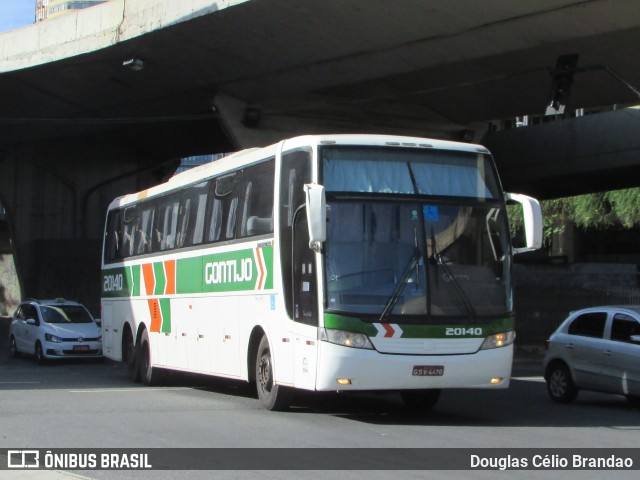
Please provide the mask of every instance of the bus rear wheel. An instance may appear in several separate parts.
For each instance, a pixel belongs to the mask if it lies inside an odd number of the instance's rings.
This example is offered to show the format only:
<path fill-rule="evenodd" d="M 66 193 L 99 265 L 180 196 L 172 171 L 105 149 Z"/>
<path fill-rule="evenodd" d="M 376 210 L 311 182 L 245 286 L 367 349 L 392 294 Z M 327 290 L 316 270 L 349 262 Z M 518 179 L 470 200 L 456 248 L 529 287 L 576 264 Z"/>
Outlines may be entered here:
<path fill-rule="evenodd" d="M 140 379 L 144 385 L 151 386 L 157 385 L 162 382 L 163 372 L 156 367 L 152 367 L 152 362 L 150 356 L 149 337 L 146 329 L 144 330 L 139 341 L 139 348 L 136 349 L 137 365 Z"/>
<path fill-rule="evenodd" d="M 137 364 L 136 346 L 134 344 L 132 330 L 126 325 L 125 328 L 122 340 L 122 358 L 127 367 L 131 380 L 138 383 L 140 380 L 140 370 Z"/>
<path fill-rule="evenodd" d="M 441 389 L 427 389 L 423 390 L 408 390 L 401 392 L 401 396 L 404 403 L 405 407 L 411 410 L 428 410 L 434 407 L 438 401 L 441 393 Z"/>
<path fill-rule="evenodd" d="M 259 399 L 263 407 L 269 410 L 284 410 L 288 409 L 290 402 L 290 390 L 274 382 L 273 371 L 273 361 L 268 340 L 264 335 L 260 342 L 256 358 L 255 370 L 256 384 Z"/>

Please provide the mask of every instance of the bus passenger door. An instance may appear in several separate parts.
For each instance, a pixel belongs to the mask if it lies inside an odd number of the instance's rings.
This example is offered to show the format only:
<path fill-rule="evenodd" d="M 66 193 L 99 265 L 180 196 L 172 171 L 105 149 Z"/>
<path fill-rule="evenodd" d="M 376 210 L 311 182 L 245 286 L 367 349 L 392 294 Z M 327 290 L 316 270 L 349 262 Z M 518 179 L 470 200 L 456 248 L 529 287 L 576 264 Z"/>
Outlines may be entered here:
<path fill-rule="evenodd" d="M 318 289 L 316 261 L 316 253 L 309 248 L 309 237 L 306 212 L 302 209 L 296 216 L 293 240 L 292 286 L 293 290 L 293 304 L 295 351 L 295 383 L 296 387 L 315 390 L 316 369 L 318 345 L 317 331 L 318 323 Z"/>

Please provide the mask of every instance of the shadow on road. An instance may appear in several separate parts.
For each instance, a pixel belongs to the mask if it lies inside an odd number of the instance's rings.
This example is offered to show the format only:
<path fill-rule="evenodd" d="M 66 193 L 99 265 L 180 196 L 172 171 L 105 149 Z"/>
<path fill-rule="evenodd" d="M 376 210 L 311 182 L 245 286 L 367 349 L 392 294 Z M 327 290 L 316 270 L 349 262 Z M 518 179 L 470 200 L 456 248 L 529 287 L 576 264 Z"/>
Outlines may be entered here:
<path fill-rule="evenodd" d="M 436 406 L 431 410 L 418 412 L 405 409 L 398 394 L 297 392 L 289 412 L 297 414 L 329 415 L 355 421 L 374 424 L 450 426 L 573 427 L 601 427 L 640 430 L 640 411 L 621 396 L 582 392 L 572 405 L 560 405 L 552 402 L 547 395 L 545 383 L 542 379 L 539 358 L 516 359 L 511 386 L 508 390 L 445 390 Z M 69 360 L 50 362 L 43 366 L 37 365 L 32 357 L 9 358 L 6 332 L 0 332 L 0 390 L 93 389 L 116 389 L 149 388 L 131 381 L 125 365 L 107 360 L 100 362 L 88 360 Z M 256 400 L 248 403 L 252 408 L 259 409 L 255 387 L 245 382 L 214 378 L 202 375 L 169 373 L 163 387 L 180 387 L 212 395 L 221 395 Z"/>

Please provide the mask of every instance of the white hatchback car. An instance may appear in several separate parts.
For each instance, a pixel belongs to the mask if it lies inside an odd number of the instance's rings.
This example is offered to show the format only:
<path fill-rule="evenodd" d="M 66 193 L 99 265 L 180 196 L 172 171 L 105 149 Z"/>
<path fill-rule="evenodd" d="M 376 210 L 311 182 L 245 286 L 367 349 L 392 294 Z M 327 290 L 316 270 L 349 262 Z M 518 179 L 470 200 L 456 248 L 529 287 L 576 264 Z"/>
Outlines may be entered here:
<path fill-rule="evenodd" d="M 547 350 L 544 360 L 544 375 L 551 400 L 561 403 L 569 403 L 575 399 L 579 390 L 590 390 L 624 395 L 634 403 L 640 403 L 640 306 L 603 306 L 579 310 L 571 313 L 551 336 L 547 342 Z"/>
<path fill-rule="evenodd" d="M 72 358 L 103 358 L 101 330 L 87 309 L 81 303 L 59 299 L 54 300 L 28 300 L 21 303 L 14 313 L 9 330 L 9 338 L 10 354 L 15 357 L 23 353 L 34 355 L 39 364 L 49 359 Z"/>

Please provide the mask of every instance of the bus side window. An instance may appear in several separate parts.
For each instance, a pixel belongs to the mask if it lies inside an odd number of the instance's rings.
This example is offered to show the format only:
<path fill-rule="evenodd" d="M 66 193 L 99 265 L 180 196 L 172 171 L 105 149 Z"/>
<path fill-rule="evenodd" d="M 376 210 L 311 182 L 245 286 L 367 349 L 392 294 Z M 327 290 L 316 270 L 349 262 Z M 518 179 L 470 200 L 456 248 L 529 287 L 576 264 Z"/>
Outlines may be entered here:
<path fill-rule="evenodd" d="M 273 158 L 259 164 L 251 166 L 243 171 L 243 178 L 245 181 L 245 186 L 243 192 L 239 233 L 239 237 L 255 236 L 273 233 L 273 215 L 274 193 L 275 161 Z"/>
<path fill-rule="evenodd" d="M 239 236 L 243 237 L 247 236 L 247 222 L 249 213 L 251 206 L 253 181 L 248 181 L 245 186 L 243 203 L 241 220 L 240 225 L 240 232 Z"/>
<path fill-rule="evenodd" d="M 235 238 L 236 215 L 238 206 L 237 189 L 237 185 L 242 175 L 242 172 L 235 172 L 212 180 L 213 188 L 213 198 L 211 203 L 209 221 L 209 229 L 207 237 L 207 241 L 212 242 L 223 240 L 222 233 L 224 230 L 224 239 L 227 240 Z"/>
<path fill-rule="evenodd" d="M 316 279 L 314 266 L 315 258 L 315 253 L 309 247 L 309 235 L 306 210 L 299 210 L 298 214 L 294 217 L 293 254 L 293 319 L 298 322 L 314 326 L 318 326 L 317 296 Z"/>
<path fill-rule="evenodd" d="M 228 239 L 234 239 L 234 234 L 236 222 L 237 210 L 238 202 L 238 198 L 234 196 L 231 200 L 229 207 L 227 218 L 227 222 L 225 238 Z"/>
<path fill-rule="evenodd" d="M 121 248 L 119 252 L 119 257 L 124 258 L 129 257 L 134 255 L 135 233 L 137 222 L 137 209 L 134 205 L 133 207 L 125 207 L 123 217 Z"/>
<path fill-rule="evenodd" d="M 283 282 L 283 291 L 288 318 L 294 318 L 294 287 L 293 283 L 294 269 L 291 252 L 293 247 L 293 223 L 295 212 L 306 203 L 303 185 L 311 181 L 311 148 L 302 148 L 283 153 L 280 180 L 281 185 L 279 203 L 281 221 L 280 226 L 281 258 L 281 267 Z"/>
<path fill-rule="evenodd" d="M 195 221 L 191 222 L 193 226 L 193 230 L 187 233 L 187 242 L 186 246 L 199 244 L 203 242 L 205 218 L 206 214 L 207 193 L 200 193 L 197 198 L 196 203 L 197 205 L 195 209 Z"/>
<path fill-rule="evenodd" d="M 118 259 L 121 252 L 122 235 L 121 230 L 122 227 L 121 220 L 122 215 L 120 210 L 114 210 L 109 213 L 107 224 L 105 255 L 105 261 L 112 261 Z"/>
<path fill-rule="evenodd" d="M 186 241 L 187 231 L 188 230 L 191 213 L 191 208 L 192 200 L 188 198 L 182 201 L 179 207 L 179 221 L 178 219 L 179 228 L 176 234 L 176 247 L 180 248 L 184 246 Z"/>
<path fill-rule="evenodd" d="M 138 255 L 149 253 L 152 251 L 152 241 L 153 224 L 155 213 L 155 205 L 151 203 L 144 207 L 140 213 L 133 237 L 134 241 L 134 250 L 133 254 Z"/>
<path fill-rule="evenodd" d="M 207 196 L 208 182 L 204 181 L 182 191 L 179 201 L 179 209 L 177 222 L 176 243 L 176 248 L 186 247 L 202 243 L 203 239 Z"/>
<path fill-rule="evenodd" d="M 158 225 L 156 231 L 156 238 L 159 249 L 163 251 L 175 248 L 177 232 L 178 217 L 180 204 L 176 198 L 172 197 L 167 200 L 160 210 L 160 216 Z"/>
<path fill-rule="evenodd" d="M 215 198 L 213 201 L 212 213 L 211 213 L 209 233 L 207 239 L 207 240 L 211 242 L 220 240 L 220 236 L 222 224 L 222 213 L 223 205 L 221 200 Z"/>

